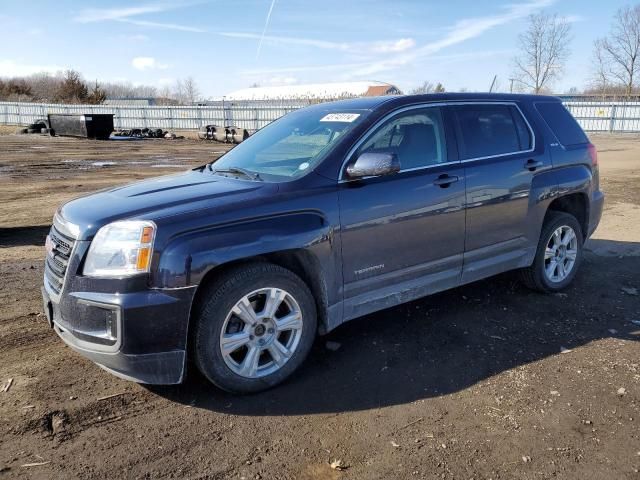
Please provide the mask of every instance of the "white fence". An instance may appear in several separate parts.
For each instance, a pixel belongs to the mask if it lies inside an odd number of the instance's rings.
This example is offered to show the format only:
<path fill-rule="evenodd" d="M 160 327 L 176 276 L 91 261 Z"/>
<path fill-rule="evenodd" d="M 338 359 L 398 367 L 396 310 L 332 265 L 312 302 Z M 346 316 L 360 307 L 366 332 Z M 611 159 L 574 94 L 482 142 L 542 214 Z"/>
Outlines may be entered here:
<path fill-rule="evenodd" d="M 585 131 L 618 132 L 640 132 L 640 102 L 577 102 L 569 101 L 564 104 L 580 124 Z"/>
<path fill-rule="evenodd" d="M 283 115 L 299 108 L 309 105 L 310 102 L 297 101 L 272 101 L 220 102 L 206 106 L 191 107 L 173 106 L 122 106 L 43 104 L 29 103 L 0 102 L 0 124 L 17 125 L 27 125 L 52 113 L 82 113 L 97 114 L 101 113 L 114 114 L 114 128 L 133 128 L 194 129 L 207 125 L 233 126 L 255 131 Z M 640 132 L 640 102 L 603 102 L 591 101 L 587 102 L 565 101 L 565 105 L 586 131 L 625 132 Z"/>
<path fill-rule="evenodd" d="M 212 105 L 202 106 L 131 106 L 46 104 L 28 103 L 0 102 L 0 124 L 15 125 L 27 125 L 45 117 L 50 113 L 105 114 L 114 114 L 114 128 L 159 128 L 171 130 L 195 129 L 207 125 L 234 126 L 252 131 L 256 131 L 272 121 L 294 110 L 309 105 L 309 102 L 292 101 L 284 102 L 257 102 L 218 102 Z"/>

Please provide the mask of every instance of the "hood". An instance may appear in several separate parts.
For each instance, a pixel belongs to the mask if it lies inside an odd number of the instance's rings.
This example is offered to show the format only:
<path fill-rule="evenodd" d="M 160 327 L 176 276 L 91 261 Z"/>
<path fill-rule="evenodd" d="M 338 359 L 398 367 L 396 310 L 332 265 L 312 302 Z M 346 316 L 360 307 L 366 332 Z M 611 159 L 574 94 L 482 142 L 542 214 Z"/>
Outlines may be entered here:
<path fill-rule="evenodd" d="M 184 212 L 237 202 L 277 189 L 276 184 L 247 181 L 215 175 L 208 171 L 193 170 L 182 173 L 154 178 L 119 187 L 101 191 L 70 201 L 61 207 L 60 214 L 63 218 L 79 227 L 81 239 L 86 239 L 94 235 L 100 227 L 117 220 L 137 218 L 151 220 Z"/>

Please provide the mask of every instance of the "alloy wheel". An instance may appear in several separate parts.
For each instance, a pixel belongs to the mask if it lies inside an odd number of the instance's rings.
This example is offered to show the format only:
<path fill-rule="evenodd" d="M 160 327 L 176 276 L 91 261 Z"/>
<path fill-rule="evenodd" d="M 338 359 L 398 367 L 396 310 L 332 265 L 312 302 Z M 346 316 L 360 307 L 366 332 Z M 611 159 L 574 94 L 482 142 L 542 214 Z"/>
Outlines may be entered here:
<path fill-rule="evenodd" d="M 575 231 L 570 227 L 565 225 L 557 228 L 553 233 L 549 239 L 545 250 L 544 263 L 545 276 L 550 282 L 557 283 L 561 282 L 569 276 L 575 265 L 578 253 L 578 240 Z"/>
<path fill-rule="evenodd" d="M 299 344 L 302 335 L 303 319 L 299 304 L 291 294 L 280 288 L 264 288 L 253 291 L 241 298 L 227 314 L 220 334 L 220 349 L 226 365 L 236 374 L 246 378 L 257 378 L 272 374 L 280 369 L 294 354 Z"/>

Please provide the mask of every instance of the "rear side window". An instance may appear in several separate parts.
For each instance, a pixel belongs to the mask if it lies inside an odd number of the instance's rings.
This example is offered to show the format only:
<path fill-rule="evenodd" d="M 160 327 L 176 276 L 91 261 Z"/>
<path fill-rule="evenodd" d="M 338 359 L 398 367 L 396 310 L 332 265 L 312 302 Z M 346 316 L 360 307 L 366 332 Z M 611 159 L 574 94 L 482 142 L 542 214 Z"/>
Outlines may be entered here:
<path fill-rule="evenodd" d="M 562 145 L 567 146 L 588 143 L 589 141 L 586 135 L 578 123 L 561 102 L 543 102 L 535 104 L 536 108 Z"/>
<path fill-rule="evenodd" d="M 501 104 L 491 105 L 473 105 L 452 106 L 454 113 L 460 146 L 460 154 L 462 160 L 514 153 L 531 150 L 533 141 L 530 130 L 526 124 L 519 110 L 515 106 Z"/>

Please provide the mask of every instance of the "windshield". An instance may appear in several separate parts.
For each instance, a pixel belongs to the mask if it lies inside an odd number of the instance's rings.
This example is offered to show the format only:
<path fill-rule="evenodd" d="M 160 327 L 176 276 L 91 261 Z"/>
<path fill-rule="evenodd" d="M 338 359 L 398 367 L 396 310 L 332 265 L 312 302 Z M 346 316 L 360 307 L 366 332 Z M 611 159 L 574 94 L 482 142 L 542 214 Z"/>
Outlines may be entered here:
<path fill-rule="evenodd" d="M 249 174 L 254 174 L 254 179 L 277 181 L 288 181 L 302 176 L 313 169 L 344 134 L 362 121 L 368 112 L 362 110 L 338 111 L 330 111 L 314 108 L 297 111 L 289 114 L 263 128 L 248 139 L 234 148 L 210 166 L 212 171 L 222 174 L 232 174 L 244 171 L 243 176 L 249 178 Z"/>

